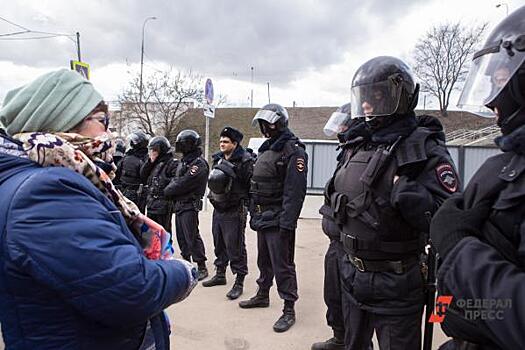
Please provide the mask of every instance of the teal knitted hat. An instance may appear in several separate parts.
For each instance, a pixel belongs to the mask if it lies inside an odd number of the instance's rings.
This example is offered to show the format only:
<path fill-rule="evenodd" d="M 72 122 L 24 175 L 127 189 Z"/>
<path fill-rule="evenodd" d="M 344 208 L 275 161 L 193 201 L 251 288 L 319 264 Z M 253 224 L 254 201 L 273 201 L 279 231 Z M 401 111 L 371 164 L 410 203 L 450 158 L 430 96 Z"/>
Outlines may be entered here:
<path fill-rule="evenodd" d="M 81 122 L 104 98 L 95 90 L 92 84 L 76 72 L 64 68 L 41 76 L 32 82 L 26 85 L 8 92 L 4 100 L 2 109 L 0 111 L 0 127 L 4 128 L 9 135 L 25 132 L 34 132 L 38 131 L 51 132 L 64 132 L 68 131 Z"/>

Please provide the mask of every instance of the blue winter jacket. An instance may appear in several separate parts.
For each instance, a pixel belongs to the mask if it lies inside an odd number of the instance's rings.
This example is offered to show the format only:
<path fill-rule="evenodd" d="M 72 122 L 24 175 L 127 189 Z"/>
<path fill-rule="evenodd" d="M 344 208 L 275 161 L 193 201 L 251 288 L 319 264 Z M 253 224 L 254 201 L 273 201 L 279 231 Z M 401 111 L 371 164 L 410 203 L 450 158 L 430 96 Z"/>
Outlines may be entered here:
<path fill-rule="evenodd" d="M 19 157 L 12 141 L 0 134 L 0 317 L 4 341 L 7 349 L 139 349 L 149 320 L 155 337 L 156 349 L 169 349 L 168 327 L 161 310 L 186 296 L 190 281 L 184 265 L 176 261 L 152 261 L 145 258 L 137 241 L 127 227 L 122 216 L 113 203 L 83 176 L 65 168 L 41 167 L 32 161 Z"/>

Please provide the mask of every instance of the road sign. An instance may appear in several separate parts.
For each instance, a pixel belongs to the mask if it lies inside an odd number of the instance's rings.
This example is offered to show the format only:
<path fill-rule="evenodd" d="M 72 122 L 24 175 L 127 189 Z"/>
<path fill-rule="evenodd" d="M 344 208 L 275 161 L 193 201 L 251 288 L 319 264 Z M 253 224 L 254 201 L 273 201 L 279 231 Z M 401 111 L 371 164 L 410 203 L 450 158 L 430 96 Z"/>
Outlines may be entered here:
<path fill-rule="evenodd" d="M 214 106 L 210 104 L 204 104 L 203 108 L 204 116 L 208 118 L 214 118 L 215 112 L 215 106 Z"/>
<path fill-rule="evenodd" d="M 214 92 L 213 85 L 211 79 L 208 78 L 206 81 L 205 88 L 205 96 L 208 104 L 211 105 L 213 102 L 214 96 Z"/>
<path fill-rule="evenodd" d="M 71 60 L 70 63 L 71 69 L 76 71 L 89 81 L 90 75 L 90 71 L 89 64 L 83 62 Z"/>

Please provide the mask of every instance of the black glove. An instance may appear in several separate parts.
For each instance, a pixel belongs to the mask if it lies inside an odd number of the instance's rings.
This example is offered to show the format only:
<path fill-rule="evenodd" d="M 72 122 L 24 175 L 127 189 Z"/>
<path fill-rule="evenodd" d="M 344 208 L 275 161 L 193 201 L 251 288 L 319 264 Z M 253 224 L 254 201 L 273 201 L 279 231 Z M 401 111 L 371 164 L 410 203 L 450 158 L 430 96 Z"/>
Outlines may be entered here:
<path fill-rule="evenodd" d="M 492 200 L 485 200 L 478 203 L 473 207 L 469 209 L 463 209 L 463 197 L 460 193 L 447 199 L 433 217 L 430 226 L 430 236 L 433 243 L 442 259 L 452 250 L 459 241 L 468 236 L 479 236 L 484 222 L 488 219 L 488 215 L 492 205 Z"/>

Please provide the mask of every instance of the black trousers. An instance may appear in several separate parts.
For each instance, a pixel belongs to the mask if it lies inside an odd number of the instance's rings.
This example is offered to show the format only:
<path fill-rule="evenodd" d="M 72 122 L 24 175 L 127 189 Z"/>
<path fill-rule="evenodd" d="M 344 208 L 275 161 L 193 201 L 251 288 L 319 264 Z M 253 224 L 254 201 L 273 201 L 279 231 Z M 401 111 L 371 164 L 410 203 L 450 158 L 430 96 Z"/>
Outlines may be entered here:
<path fill-rule="evenodd" d="M 420 350 L 422 339 L 421 331 L 422 311 L 405 314 L 391 314 L 377 313 L 372 311 L 366 310 L 358 305 L 351 293 L 352 288 L 356 288 L 356 286 L 350 286 L 345 282 L 342 289 L 343 310 L 345 329 L 345 342 L 346 350 L 359 350 L 371 348 L 373 331 L 375 330 L 381 350 Z M 342 261 L 342 266 L 345 270 L 342 274 L 347 274 L 349 268 L 355 270 L 349 261 Z M 358 271 L 352 271 L 351 274 L 358 274 Z M 380 291 L 376 291 L 375 294 L 384 294 Z"/>
<path fill-rule="evenodd" d="M 191 209 L 179 212 L 176 212 L 176 235 L 182 257 L 188 261 L 193 261 L 198 263 L 206 261 L 204 244 L 199 232 L 199 226 L 198 211 Z"/>
<path fill-rule="evenodd" d="M 257 283 L 260 289 L 266 291 L 270 289 L 273 283 L 274 275 L 276 280 L 277 288 L 280 297 L 286 301 L 295 301 L 298 299 L 297 288 L 297 280 L 294 260 L 295 238 L 295 231 L 285 234 L 281 234 L 277 228 L 271 228 L 257 232 L 257 238 L 258 254 L 257 263 L 260 273 Z"/>
<path fill-rule="evenodd" d="M 328 249 L 325 255 L 324 266 L 324 300 L 327 307 L 327 311 L 326 315 L 327 323 L 333 330 L 336 335 L 343 337 L 345 332 L 342 302 L 342 296 L 341 273 L 340 275 L 342 259 L 346 255 L 342 243 L 338 240 L 331 240 Z"/>
<path fill-rule="evenodd" d="M 214 264 L 218 271 L 225 271 L 229 263 L 233 274 L 244 276 L 248 273 L 247 260 L 247 255 L 245 241 L 245 232 L 247 212 L 244 206 L 227 212 L 220 212 L 214 209 L 212 224 L 212 233 L 214 241 L 214 252 L 216 257 Z"/>
<path fill-rule="evenodd" d="M 159 224 L 168 232 L 172 233 L 173 230 L 172 225 L 172 214 L 171 212 L 167 214 L 159 214 L 149 213 L 149 211 L 147 216 Z"/>

